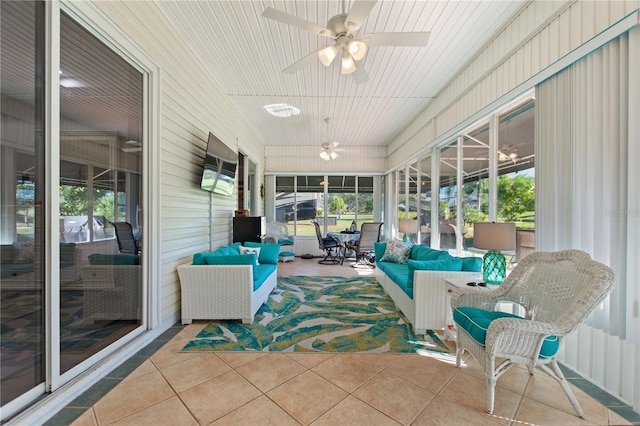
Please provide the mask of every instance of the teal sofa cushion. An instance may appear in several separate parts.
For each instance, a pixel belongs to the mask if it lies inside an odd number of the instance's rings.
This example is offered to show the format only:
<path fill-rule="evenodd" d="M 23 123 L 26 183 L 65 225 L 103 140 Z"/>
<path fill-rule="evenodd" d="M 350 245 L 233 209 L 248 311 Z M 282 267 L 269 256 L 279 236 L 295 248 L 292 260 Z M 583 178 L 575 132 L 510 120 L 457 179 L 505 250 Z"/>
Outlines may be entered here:
<path fill-rule="evenodd" d="M 272 272 L 276 270 L 277 266 L 272 264 L 265 263 L 261 263 L 257 266 L 257 270 L 254 274 L 253 289 L 254 291 L 260 288 Z"/>
<path fill-rule="evenodd" d="M 482 266 L 483 262 L 482 258 L 478 257 L 463 257 L 462 260 L 462 271 L 477 272 L 482 272 Z"/>
<path fill-rule="evenodd" d="M 491 323 L 495 320 L 501 318 L 512 318 L 525 319 L 516 315 L 504 312 L 494 311 L 489 311 L 472 307 L 459 307 L 454 310 L 453 315 L 454 321 L 462 328 L 467 331 L 476 342 L 483 346 L 485 345 L 486 333 Z M 553 356 L 557 353 L 559 346 L 559 339 L 555 336 L 547 336 L 543 342 L 539 357 L 542 358 L 548 358 Z"/>
<path fill-rule="evenodd" d="M 434 249 L 425 245 L 414 245 L 411 250 L 410 259 L 417 260 L 436 260 L 441 253 L 443 253 L 442 251 Z"/>
<path fill-rule="evenodd" d="M 105 254 L 95 253 L 88 256 L 89 264 L 94 265 L 140 265 L 140 257 L 135 254 Z"/>
<path fill-rule="evenodd" d="M 216 251 L 195 253 L 192 260 L 192 265 L 206 265 L 205 257 L 214 256 L 219 256 L 240 255 L 239 247 L 242 245 L 239 243 L 235 243 L 229 246 L 222 246 L 215 250 Z"/>
<path fill-rule="evenodd" d="M 276 243 L 265 243 L 245 242 L 244 246 L 247 247 L 261 248 L 259 255 L 258 260 L 260 264 L 265 263 L 270 264 L 277 265 L 278 261 L 278 257 L 280 252 L 280 245 Z"/>
<path fill-rule="evenodd" d="M 375 260 L 378 261 L 381 259 L 384 254 L 386 250 L 386 242 L 375 242 L 374 245 Z"/>
<path fill-rule="evenodd" d="M 411 298 L 413 297 L 413 288 L 410 288 L 408 284 L 409 278 L 409 272 L 406 264 L 401 264 L 390 262 L 378 262 L 377 264 L 380 269 L 397 285 Z"/>

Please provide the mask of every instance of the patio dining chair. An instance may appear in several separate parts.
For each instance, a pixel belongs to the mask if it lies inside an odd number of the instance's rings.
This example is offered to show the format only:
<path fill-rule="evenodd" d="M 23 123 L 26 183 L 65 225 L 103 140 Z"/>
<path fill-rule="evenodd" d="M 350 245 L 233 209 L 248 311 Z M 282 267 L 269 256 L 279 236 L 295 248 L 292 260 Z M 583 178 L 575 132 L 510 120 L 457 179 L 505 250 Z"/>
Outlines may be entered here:
<path fill-rule="evenodd" d="M 352 246 L 347 246 L 346 250 L 354 250 L 356 257 L 356 263 L 352 266 L 357 267 L 375 268 L 375 263 L 369 258 L 374 252 L 374 243 L 378 242 L 380 238 L 382 223 L 380 222 L 365 222 L 361 224 L 360 237 Z"/>
<path fill-rule="evenodd" d="M 318 221 L 313 222 L 315 229 L 316 234 L 318 241 L 320 250 L 323 250 L 325 253 L 325 257 L 317 263 L 324 264 L 332 264 L 334 265 L 340 263 L 339 254 L 341 247 L 339 243 L 335 240 L 333 238 L 325 237 L 322 235 Z"/>
<path fill-rule="evenodd" d="M 490 415 L 493 411 L 496 380 L 511 367 L 518 363 L 526 365 L 531 375 L 537 366 L 559 382 L 578 415 L 583 418 L 583 411 L 559 367 L 556 358 L 559 346 L 565 336 L 575 331 L 587 317 L 610 293 L 614 285 L 614 273 L 609 267 L 593 260 L 587 253 L 577 250 L 565 250 L 557 252 L 534 252 L 521 260 L 501 285 L 489 291 L 472 287 L 459 289 L 450 297 L 454 320 L 457 324 L 456 353 L 456 363 L 460 368 L 461 356 L 466 350 L 478 361 L 485 374 L 487 389 L 487 410 Z M 511 302 L 527 311 L 523 317 L 496 310 L 496 305 Z"/>

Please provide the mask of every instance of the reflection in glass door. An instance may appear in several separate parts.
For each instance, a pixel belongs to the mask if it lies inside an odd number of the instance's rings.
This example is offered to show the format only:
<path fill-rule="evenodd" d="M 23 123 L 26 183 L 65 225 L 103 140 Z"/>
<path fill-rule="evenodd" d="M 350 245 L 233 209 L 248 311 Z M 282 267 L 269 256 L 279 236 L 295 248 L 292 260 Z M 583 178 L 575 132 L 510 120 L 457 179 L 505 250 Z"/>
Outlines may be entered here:
<path fill-rule="evenodd" d="M 60 224 L 61 256 L 60 273 L 60 370 L 63 374 L 142 325 L 143 306 L 141 252 L 141 228 L 138 215 L 142 197 L 142 110 L 143 74 L 128 63 L 62 11 L 60 25 Z"/>
<path fill-rule="evenodd" d="M 1 402 L 3 406 L 44 382 L 44 249 L 43 238 L 44 186 L 45 180 L 43 164 L 44 157 L 42 100 L 43 54 L 43 4 L 35 2 L 13 2 L 1 1 L 1 14 L 1 100 L 0 185 L 1 215 L 0 220 L 1 271 L 0 300 L 0 321 L 1 325 L 0 346 Z"/>

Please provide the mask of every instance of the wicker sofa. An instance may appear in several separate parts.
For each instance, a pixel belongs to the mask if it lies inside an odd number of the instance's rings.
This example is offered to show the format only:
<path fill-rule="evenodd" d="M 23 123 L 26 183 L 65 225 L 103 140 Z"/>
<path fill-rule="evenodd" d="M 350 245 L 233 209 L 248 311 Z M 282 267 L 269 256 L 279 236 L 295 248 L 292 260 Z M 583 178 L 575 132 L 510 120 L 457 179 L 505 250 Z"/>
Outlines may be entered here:
<path fill-rule="evenodd" d="M 278 244 L 254 244 L 246 242 L 245 246 L 257 246 L 261 249 L 259 254 L 239 254 L 240 243 L 223 247 L 213 252 L 195 254 L 192 262 L 177 267 L 181 286 L 182 324 L 189 324 L 195 319 L 220 320 L 240 320 L 244 323 L 252 323 L 257 311 L 265 302 L 277 283 L 277 266 L 280 247 Z"/>
<path fill-rule="evenodd" d="M 384 260 L 387 242 L 375 243 L 376 269 L 376 279 L 411 323 L 416 334 L 423 334 L 428 330 L 439 330 L 445 328 L 446 297 L 445 282 L 446 278 L 467 278 L 471 281 L 481 279 L 481 258 L 456 258 L 443 251 L 435 250 L 423 245 L 414 245 L 411 249 L 406 263 L 390 262 Z M 467 270 L 462 270 L 462 263 Z"/>

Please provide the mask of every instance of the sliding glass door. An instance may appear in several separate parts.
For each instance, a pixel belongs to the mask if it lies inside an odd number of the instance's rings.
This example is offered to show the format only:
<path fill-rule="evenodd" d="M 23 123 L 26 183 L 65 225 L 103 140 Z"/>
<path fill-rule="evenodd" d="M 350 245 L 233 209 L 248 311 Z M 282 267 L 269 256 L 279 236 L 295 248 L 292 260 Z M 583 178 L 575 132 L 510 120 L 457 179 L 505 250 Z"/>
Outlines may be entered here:
<path fill-rule="evenodd" d="M 143 74 L 63 12 L 60 21 L 61 34 L 60 51 L 60 182 L 59 206 L 61 253 L 60 276 L 60 359 L 61 373 L 68 371 L 139 326 L 142 320 L 142 271 L 140 250 L 128 251 L 119 246 L 114 224 L 127 224 L 137 241 L 141 238 L 138 210 L 141 204 L 142 144 L 142 108 Z"/>
<path fill-rule="evenodd" d="M 60 3 L 36 1 L 1 1 L 1 55 L 0 224 L 1 271 L 0 298 L 0 418 L 2 422 L 48 392 L 52 392 L 92 367 L 143 330 L 146 298 L 143 282 L 144 235 L 141 214 L 145 192 L 143 186 L 143 171 L 145 147 L 144 106 L 146 75 L 63 10 Z M 135 243 L 134 248 L 123 248 L 119 241 L 121 229 L 127 229 Z M 51 71 L 47 60 L 55 64 L 59 53 L 59 67 Z M 45 43 L 48 34 L 60 38 Z M 59 85 L 49 83 L 59 78 Z"/>
<path fill-rule="evenodd" d="M 0 294 L 0 320 L 1 324 L 0 347 L 0 397 L 3 406 L 40 385 L 44 391 L 45 371 L 45 326 L 45 272 L 44 215 L 46 208 L 44 193 L 47 176 L 44 172 L 43 111 L 44 4 L 39 2 L 23 2 L 1 1 L 1 13 L 1 98 L 0 183 L 1 215 L 0 220 L 1 269 Z"/>

